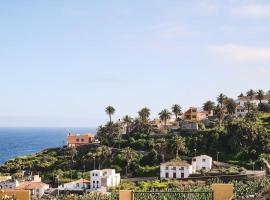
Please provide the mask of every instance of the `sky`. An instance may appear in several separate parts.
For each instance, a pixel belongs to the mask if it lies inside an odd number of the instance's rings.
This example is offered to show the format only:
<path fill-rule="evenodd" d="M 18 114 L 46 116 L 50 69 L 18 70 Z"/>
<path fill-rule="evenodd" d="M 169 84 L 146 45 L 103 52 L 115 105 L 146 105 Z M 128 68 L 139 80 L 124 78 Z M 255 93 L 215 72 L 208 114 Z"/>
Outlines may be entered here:
<path fill-rule="evenodd" d="M 266 0 L 262 1 L 236 0 L 126 0 L 100 0 L 96 1 L 86 0 L 48 0 L 44 1 L 28 0 L 17 0 L 7 1 L 0 1 L 0 126 L 9 127 L 93 127 L 104 123 L 109 120 L 104 111 L 106 106 L 111 105 L 117 110 L 112 119 L 116 120 L 128 114 L 136 118 L 138 110 L 145 106 L 151 108 L 152 119 L 164 108 L 170 109 L 173 104 L 180 104 L 184 110 L 192 106 L 201 106 L 206 100 L 215 100 L 219 93 L 223 93 L 230 97 L 235 97 L 251 88 L 255 90 L 262 89 L 266 91 L 270 90 L 270 2 Z"/>

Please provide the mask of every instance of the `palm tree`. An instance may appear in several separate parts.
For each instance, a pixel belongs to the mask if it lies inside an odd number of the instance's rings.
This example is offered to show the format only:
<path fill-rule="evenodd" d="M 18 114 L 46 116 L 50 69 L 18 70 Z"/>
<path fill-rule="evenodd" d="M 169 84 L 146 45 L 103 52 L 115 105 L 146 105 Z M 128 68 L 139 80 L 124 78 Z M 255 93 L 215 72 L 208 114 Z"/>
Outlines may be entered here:
<path fill-rule="evenodd" d="M 221 127 L 223 119 L 224 119 L 224 112 L 222 108 L 221 108 L 219 104 L 218 106 L 216 106 L 214 110 L 214 114 L 218 119 L 219 123 L 219 127 Z"/>
<path fill-rule="evenodd" d="M 146 107 L 142 108 L 138 113 L 139 114 L 139 118 L 144 122 L 148 122 L 150 115 L 150 109 Z"/>
<path fill-rule="evenodd" d="M 251 111 L 254 111 L 256 109 L 256 105 L 255 104 L 250 102 L 250 101 L 246 102 L 244 104 L 245 109 L 249 112 L 248 113 Z"/>
<path fill-rule="evenodd" d="M 130 164 L 134 158 L 136 153 L 129 147 L 126 148 L 122 150 L 122 155 L 126 161 L 127 162 L 126 171 L 126 177 L 128 173 L 128 171 Z"/>
<path fill-rule="evenodd" d="M 164 155 L 166 151 L 167 143 L 166 139 L 164 138 L 160 138 L 162 139 L 158 139 L 155 144 L 155 148 L 157 152 L 161 155 L 162 161 L 163 162 L 165 161 L 165 157 Z"/>
<path fill-rule="evenodd" d="M 225 101 L 226 108 L 229 114 L 231 115 L 235 113 L 237 105 L 233 99 L 229 98 Z"/>
<path fill-rule="evenodd" d="M 130 131 L 130 126 L 132 122 L 132 118 L 130 116 L 126 115 L 125 115 L 122 120 L 123 120 L 123 121 L 126 125 L 126 133 L 129 133 Z"/>
<path fill-rule="evenodd" d="M 111 117 L 115 112 L 115 108 L 111 106 L 109 106 L 105 108 L 105 111 L 107 115 L 109 115 L 110 122 L 112 122 Z"/>
<path fill-rule="evenodd" d="M 252 99 L 252 97 L 256 94 L 254 90 L 250 89 L 251 90 L 247 91 L 246 95 L 250 97 L 251 101 Z"/>
<path fill-rule="evenodd" d="M 99 165 L 99 168 L 102 168 L 102 166 L 105 160 L 111 156 L 112 154 L 112 149 L 109 147 L 105 146 L 101 146 L 97 148 L 96 151 L 96 155 L 100 157 L 102 161 Z"/>
<path fill-rule="evenodd" d="M 181 112 L 181 106 L 178 104 L 176 104 L 172 106 L 172 112 L 173 112 L 175 116 L 175 120 L 177 120 L 179 114 L 180 116 Z"/>
<path fill-rule="evenodd" d="M 217 99 L 218 104 L 219 102 L 220 108 L 223 108 L 224 103 L 227 98 L 226 95 L 225 95 L 221 93 L 217 98 Z"/>
<path fill-rule="evenodd" d="M 172 140 L 172 142 L 175 152 L 176 157 L 177 159 L 179 155 L 179 151 L 183 151 L 181 152 L 185 151 L 185 139 L 183 137 L 176 135 L 178 136 L 174 136 Z"/>
<path fill-rule="evenodd" d="M 256 97 L 259 99 L 261 105 L 261 102 L 264 97 L 264 91 L 262 90 L 258 90 L 257 93 Z"/>
<path fill-rule="evenodd" d="M 213 111 L 215 107 L 215 103 L 212 101 L 206 101 L 203 105 L 203 110 L 208 112 L 208 113 L 212 111 L 212 109 Z"/>
<path fill-rule="evenodd" d="M 171 118 L 171 114 L 167 109 L 163 109 L 165 110 L 162 110 L 159 114 L 161 120 L 164 121 L 164 122 L 165 128 L 167 124 L 167 120 Z"/>

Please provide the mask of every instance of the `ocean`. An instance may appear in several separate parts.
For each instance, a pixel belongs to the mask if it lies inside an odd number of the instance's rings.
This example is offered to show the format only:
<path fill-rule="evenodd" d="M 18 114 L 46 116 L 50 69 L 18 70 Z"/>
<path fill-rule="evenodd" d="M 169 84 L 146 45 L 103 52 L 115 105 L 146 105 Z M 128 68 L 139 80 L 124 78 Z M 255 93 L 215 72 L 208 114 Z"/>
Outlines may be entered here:
<path fill-rule="evenodd" d="M 84 133 L 96 133 L 96 128 L 90 128 L 0 128 L 0 165 L 6 161 L 15 157 L 18 156 L 30 155 L 34 153 L 42 150 L 46 148 L 59 147 L 65 144 L 67 135 L 70 132 L 81 134 Z"/>

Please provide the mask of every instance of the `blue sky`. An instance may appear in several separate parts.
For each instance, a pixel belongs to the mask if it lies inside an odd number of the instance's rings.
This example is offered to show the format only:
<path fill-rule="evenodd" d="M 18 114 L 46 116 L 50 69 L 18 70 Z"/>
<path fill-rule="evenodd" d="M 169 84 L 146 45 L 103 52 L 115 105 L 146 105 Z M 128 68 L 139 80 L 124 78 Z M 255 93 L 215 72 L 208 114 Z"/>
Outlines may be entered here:
<path fill-rule="evenodd" d="M 191 106 L 201 106 L 206 100 L 213 99 L 221 92 L 233 97 L 251 88 L 270 90 L 270 1 L 230 0 L 226 1 L 208 0 L 139 0 L 133 1 L 125 0 L 107 1 L 103 0 L 93 1 L 86 0 L 70 1 L 66 0 L 28 1 L 13 1 L 0 1 L 0 113 L 0 126 L 96 126 L 108 120 L 103 109 L 108 105 L 113 105 L 116 109 L 115 120 L 126 114 L 136 116 L 139 109 L 147 105 L 152 111 L 152 118 L 163 108 L 170 108 L 172 104 L 178 103 L 185 109 Z"/>

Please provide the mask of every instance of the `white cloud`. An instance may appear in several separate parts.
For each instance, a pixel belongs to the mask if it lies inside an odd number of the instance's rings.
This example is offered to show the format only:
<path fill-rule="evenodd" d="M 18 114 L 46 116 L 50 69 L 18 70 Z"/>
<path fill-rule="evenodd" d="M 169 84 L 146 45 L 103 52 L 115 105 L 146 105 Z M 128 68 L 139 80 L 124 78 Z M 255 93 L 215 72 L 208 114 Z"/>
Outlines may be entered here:
<path fill-rule="evenodd" d="M 256 62 L 261 62 L 265 61 L 269 62 L 270 60 L 270 48 L 254 47 L 241 45 L 233 44 L 226 44 L 224 45 L 213 45 L 209 46 L 209 51 L 214 54 L 224 58 L 231 61 L 244 62 L 251 62 L 249 61 Z"/>
<path fill-rule="evenodd" d="M 242 16 L 240 17 L 258 18 L 270 18 L 270 4 L 247 4 L 249 5 L 245 5 L 235 8 L 234 7 L 231 11 L 233 15 Z"/>

